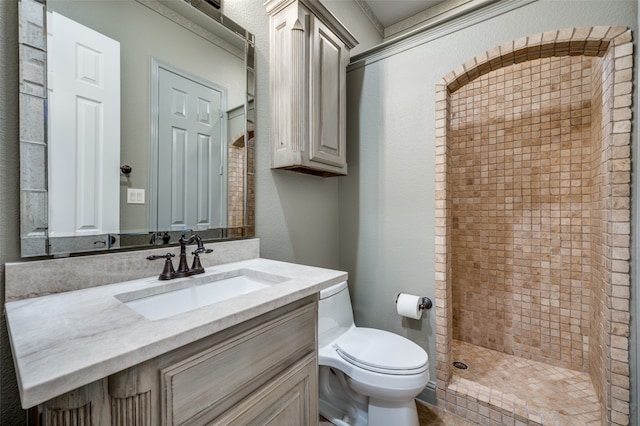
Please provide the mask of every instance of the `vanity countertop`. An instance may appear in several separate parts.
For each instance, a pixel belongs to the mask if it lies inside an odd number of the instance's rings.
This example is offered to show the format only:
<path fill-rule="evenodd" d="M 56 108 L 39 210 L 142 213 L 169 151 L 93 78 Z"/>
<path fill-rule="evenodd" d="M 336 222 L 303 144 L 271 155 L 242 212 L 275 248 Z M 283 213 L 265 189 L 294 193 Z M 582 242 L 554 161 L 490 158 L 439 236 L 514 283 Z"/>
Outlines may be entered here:
<path fill-rule="evenodd" d="M 10 302 L 5 305 L 8 327 L 23 408 L 29 408 L 72 390 L 153 358 L 310 295 L 347 279 L 345 272 L 258 258 L 206 268 L 206 275 L 230 272 L 241 268 L 289 278 L 284 282 L 241 296 L 159 320 L 149 320 L 128 307 L 115 296 L 125 293 L 152 288 L 170 283 L 153 277 Z M 198 275 L 186 280 L 205 275 Z"/>

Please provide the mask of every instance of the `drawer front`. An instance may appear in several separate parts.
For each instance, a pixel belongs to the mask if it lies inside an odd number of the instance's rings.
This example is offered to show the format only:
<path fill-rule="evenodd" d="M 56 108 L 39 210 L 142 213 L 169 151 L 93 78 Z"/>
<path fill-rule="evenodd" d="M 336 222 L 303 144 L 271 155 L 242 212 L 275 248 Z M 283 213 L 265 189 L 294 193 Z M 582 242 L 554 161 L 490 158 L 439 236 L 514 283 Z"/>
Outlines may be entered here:
<path fill-rule="evenodd" d="M 314 424 L 318 420 L 317 371 L 317 364 L 315 354 L 310 354 L 282 373 L 266 385 L 235 406 L 213 422 L 210 426 L 256 426 L 309 425 Z"/>
<path fill-rule="evenodd" d="M 161 370 L 162 405 L 164 425 L 195 425 L 208 423 L 272 379 L 309 353 L 315 351 L 316 343 L 316 303 L 297 309 L 224 341 L 182 361 Z"/>

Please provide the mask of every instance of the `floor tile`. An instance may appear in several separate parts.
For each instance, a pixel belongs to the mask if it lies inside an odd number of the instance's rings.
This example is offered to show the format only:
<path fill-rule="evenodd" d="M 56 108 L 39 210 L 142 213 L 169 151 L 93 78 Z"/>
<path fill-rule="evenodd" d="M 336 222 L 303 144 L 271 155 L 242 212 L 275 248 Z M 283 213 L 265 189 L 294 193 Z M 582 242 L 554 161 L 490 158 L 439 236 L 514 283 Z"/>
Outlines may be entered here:
<path fill-rule="evenodd" d="M 467 369 L 454 369 L 449 388 L 465 395 L 479 394 L 478 400 L 482 401 L 482 395 L 490 394 L 489 404 L 519 414 L 527 413 L 527 419 L 546 425 L 569 425 L 574 426 L 600 424 L 600 405 L 589 375 L 584 372 L 570 370 L 524 359 L 460 341 L 453 341 L 453 359 L 467 365 Z"/>

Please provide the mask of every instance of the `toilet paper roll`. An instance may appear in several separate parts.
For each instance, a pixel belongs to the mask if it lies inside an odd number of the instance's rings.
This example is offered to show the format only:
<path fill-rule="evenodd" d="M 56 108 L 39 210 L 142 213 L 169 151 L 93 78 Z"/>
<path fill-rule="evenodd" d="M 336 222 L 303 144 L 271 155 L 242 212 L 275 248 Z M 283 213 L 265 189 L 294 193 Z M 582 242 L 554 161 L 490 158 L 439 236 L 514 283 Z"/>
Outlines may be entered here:
<path fill-rule="evenodd" d="M 402 316 L 408 317 L 414 319 L 421 319 L 422 311 L 419 307 L 421 301 L 421 297 L 415 295 L 400 293 L 397 298 L 396 305 L 397 313 Z"/>

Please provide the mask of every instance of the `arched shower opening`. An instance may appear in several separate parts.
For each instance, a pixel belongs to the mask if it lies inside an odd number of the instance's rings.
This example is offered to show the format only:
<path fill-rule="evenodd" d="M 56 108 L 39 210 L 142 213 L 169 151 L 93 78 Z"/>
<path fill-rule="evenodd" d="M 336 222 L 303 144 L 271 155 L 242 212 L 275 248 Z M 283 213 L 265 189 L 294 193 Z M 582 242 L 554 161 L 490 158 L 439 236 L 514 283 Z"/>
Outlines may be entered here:
<path fill-rule="evenodd" d="M 633 50 L 630 31 L 623 27 L 589 27 L 546 32 L 516 40 L 479 55 L 447 75 L 437 87 L 436 208 L 437 384 L 438 403 L 449 411 L 480 423 L 576 424 L 594 422 L 627 425 L 629 410 L 629 353 L 630 153 Z M 467 369 L 454 368 L 454 362 L 466 363 Z"/>

